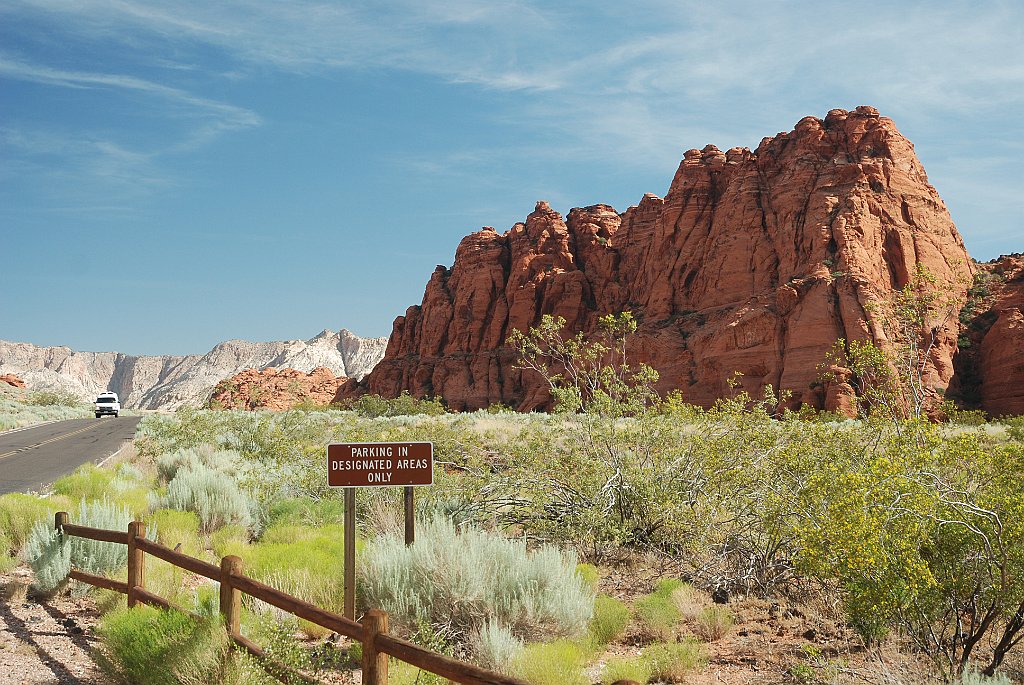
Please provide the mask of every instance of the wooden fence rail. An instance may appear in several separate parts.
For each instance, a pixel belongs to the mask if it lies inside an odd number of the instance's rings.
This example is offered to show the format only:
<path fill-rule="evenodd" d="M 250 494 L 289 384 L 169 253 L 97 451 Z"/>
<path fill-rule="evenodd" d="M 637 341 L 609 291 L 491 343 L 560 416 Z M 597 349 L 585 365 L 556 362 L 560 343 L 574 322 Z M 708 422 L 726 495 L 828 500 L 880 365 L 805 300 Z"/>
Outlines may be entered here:
<path fill-rule="evenodd" d="M 237 556 L 225 556 L 218 566 L 176 551 L 145 538 L 145 524 L 140 521 L 131 521 L 126 532 L 92 528 L 69 523 L 66 511 L 55 514 L 55 528 L 62 534 L 128 546 L 128 582 L 123 582 L 73 569 L 68 576 L 81 582 L 126 594 L 129 607 L 142 603 L 169 609 L 175 609 L 167 599 L 145 590 L 145 556 L 152 555 L 178 567 L 220 583 L 220 612 L 232 643 L 265 660 L 264 650 L 240 633 L 241 595 L 246 594 L 362 644 L 362 684 L 367 685 L 388 685 L 388 656 L 463 685 L 529 685 L 523 681 L 496 673 L 428 650 L 389 634 L 388 613 L 377 609 L 370 609 L 360 622 L 353 621 L 243 575 L 243 561 Z M 285 675 L 308 677 L 279 664 L 264 663 L 268 672 L 283 680 Z"/>

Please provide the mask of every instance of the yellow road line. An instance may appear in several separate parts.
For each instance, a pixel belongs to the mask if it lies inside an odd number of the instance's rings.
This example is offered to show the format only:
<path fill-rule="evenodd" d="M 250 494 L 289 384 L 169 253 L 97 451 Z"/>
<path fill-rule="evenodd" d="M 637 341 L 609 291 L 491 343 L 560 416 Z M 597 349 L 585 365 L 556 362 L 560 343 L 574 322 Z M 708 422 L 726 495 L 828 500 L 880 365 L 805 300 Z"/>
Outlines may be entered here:
<path fill-rule="evenodd" d="M 90 424 L 73 432 L 61 435 L 36 444 L 24 447 L 1 454 L 0 453 L 0 460 L 28 450 L 33 449 L 53 442 L 65 439 L 99 426 L 101 422 L 91 423 Z"/>

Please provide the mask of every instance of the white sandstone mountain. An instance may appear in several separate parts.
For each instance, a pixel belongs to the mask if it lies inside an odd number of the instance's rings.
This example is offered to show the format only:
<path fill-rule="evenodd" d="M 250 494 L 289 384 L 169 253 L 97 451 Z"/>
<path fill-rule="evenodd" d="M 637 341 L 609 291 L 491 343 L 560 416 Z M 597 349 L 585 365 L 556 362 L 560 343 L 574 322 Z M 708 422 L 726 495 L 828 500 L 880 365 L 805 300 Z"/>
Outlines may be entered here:
<path fill-rule="evenodd" d="M 64 390 L 88 401 L 106 389 L 118 392 L 123 405 L 130 408 L 165 409 L 203 405 L 218 382 L 248 368 L 286 367 L 308 372 L 317 367 L 326 367 L 336 374 L 361 379 L 381 360 L 387 344 L 387 338 L 363 338 L 343 329 L 336 333 L 326 330 L 308 341 L 256 342 L 232 340 L 221 343 L 204 355 L 172 356 L 133 356 L 115 352 L 78 352 L 66 347 L 41 347 L 28 343 L 0 341 L 0 374 L 12 373 L 25 380 L 29 390 Z"/>

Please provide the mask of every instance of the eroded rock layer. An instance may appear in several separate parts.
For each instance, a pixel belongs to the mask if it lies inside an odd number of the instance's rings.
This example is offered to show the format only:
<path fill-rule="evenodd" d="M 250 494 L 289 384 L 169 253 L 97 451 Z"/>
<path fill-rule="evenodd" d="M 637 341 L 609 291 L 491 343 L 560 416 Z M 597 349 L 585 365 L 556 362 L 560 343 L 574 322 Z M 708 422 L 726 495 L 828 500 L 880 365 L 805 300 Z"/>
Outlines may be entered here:
<path fill-rule="evenodd" d="M 319 406 L 329 404 L 347 378 L 343 376 L 336 376 L 329 368 L 319 367 L 307 373 L 289 368 L 271 368 L 260 369 L 247 369 L 217 384 L 208 404 L 213 409 L 287 410 L 305 401 Z"/>
<path fill-rule="evenodd" d="M 430 278 L 421 304 L 396 319 L 384 358 L 356 390 L 393 396 L 406 389 L 415 396 L 441 396 L 455 409 L 473 409 L 500 402 L 526 410 L 549 407 L 550 399 L 538 375 L 514 369 L 514 353 L 503 344 L 512 329 L 526 330 L 547 313 L 564 317 L 572 330 L 593 331 L 600 316 L 630 309 L 641 322 L 630 352 L 661 372 L 660 390 L 681 389 L 686 400 L 707 406 L 727 391 L 726 381 L 738 370 L 744 388 L 755 393 L 767 384 L 793 392 L 793 401 L 839 410 L 849 398 L 816 385 L 819 367 L 836 338 L 884 340 L 882 328 L 870 324 L 865 309 L 907 283 L 919 263 L 927 267 L 946 291 L 964 292 L 972 277 L 972 265 L 945 205 L 929 182 L 910 142 L 871 106 L 832 111 L 823 119 L 804 117 L 791 132 L 765 138 L 757 148 L 687 150 L 664 199 L 650 194 L 621 214 L 606 204 L 574 209 L 564 218 L 545 202 L 503 235 L 487 227 L 462 239 L 451 270 L 440 265 Z M 940 329 L 926 368 L 926 383 L 943 389 L 953 374 L 952 359 L 959 331 L 955 316 Z"/>

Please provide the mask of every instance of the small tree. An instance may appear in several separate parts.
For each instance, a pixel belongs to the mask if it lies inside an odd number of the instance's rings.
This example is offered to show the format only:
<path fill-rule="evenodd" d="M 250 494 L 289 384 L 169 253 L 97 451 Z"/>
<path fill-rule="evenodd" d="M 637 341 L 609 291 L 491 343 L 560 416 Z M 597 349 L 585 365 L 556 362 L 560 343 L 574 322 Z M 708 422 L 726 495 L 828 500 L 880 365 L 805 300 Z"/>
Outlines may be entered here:
<path fill-rule="evenodd" d="M 562 317 L 543 316 L 539 325 L 526 333 L 514 329 L 507 342 L 520 354 L 517 368 L 539 373 L 547 383 L 557 411 L 569 413 L 583 412 L 611 416 L 636 416 L 644 413 L 660 399 L 653 387 L 659 377 L 657 371 L 643 363 L 634 369 L 627 361 L 627 339 L 636 331 L 637 323 L 630 311 L 600 317 L 597 338 L 587 339 L 582 332 L 567 338 L 563 330 L 567 321 Z"/>

